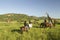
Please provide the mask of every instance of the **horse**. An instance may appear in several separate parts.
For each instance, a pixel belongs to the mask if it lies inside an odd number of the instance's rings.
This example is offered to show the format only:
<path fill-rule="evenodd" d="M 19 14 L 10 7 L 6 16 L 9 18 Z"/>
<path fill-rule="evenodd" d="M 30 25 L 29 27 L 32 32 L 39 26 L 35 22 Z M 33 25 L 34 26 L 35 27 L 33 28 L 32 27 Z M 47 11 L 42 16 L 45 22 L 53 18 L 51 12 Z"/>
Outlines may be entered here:
<path fill-rule="evenodd" d="M 44 23 L 44 22 L 40 24 L 41 29 L 43 26 L 43 28 L 48 27 L 52 28 L 51 27 L 53 26 L 52 23 L 47 23 L 49 22 Z"/>
<path fill-rule="evenodd" d="M 29 27 L 28 26 L 26 27 L 27 26 L 24 26 L 20 27 L 20 30 L 23 32 L 24 31 L 28 32 Z"/>

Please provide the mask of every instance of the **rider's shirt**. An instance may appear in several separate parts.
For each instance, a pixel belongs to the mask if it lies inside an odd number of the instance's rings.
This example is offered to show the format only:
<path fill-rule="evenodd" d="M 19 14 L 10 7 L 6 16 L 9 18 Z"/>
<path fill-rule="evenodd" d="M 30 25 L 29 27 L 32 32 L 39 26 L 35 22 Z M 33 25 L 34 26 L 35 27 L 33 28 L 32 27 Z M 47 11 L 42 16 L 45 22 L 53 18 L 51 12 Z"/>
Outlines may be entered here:
<path fill-rule="evenodd" d="M 32 24 L 29 24 L 30 29 L 32 26 Z"/>

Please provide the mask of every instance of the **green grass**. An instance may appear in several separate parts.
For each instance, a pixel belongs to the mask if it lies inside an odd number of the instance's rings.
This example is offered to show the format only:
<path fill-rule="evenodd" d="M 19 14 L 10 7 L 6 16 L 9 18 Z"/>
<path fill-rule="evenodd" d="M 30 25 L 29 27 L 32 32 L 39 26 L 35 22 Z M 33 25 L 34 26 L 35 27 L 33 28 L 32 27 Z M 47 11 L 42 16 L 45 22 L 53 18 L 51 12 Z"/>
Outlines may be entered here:
<path fill-rule="evenodd" d="M 21 30 L 19 28 L 24 25 L 17 22 L 8 23 L 4 22 L 0 22 L 0 40 L 59 40 L 60 38 L 60 25 L 57 24 L 55 28 L 50 28 L 52 29 L 48 28 L 43 29 L 45 28 L 36 28 L 38 25 L 36 23 L 36 27 L 34 27 L 35 25 L 32 27 L 34 28 L 32 28 L 27 32 L 23 32 L 23 34 L 19 33 L 21 32 L 16 31 L 12 32 L 12 30 Z"/>

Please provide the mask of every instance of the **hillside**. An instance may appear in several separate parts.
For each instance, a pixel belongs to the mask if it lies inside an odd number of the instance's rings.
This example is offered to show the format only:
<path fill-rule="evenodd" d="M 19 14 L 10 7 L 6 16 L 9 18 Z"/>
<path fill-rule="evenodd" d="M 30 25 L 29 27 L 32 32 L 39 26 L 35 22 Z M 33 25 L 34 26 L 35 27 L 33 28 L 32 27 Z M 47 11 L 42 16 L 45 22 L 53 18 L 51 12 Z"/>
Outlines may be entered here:
<path fill-rule="evenodd" d="M 32 16 L 25 15 L 27 14 L 23 14 L 11 13 L 8 13 L 0 15 L 0 21 L 4 21 L 5 22 L 10 21 L 14 21 L 21 22 L 26 20 L 30 21 L 28 20 L 33 20 L 38 21 L 39 20 L 43 20 L 47 17 L 42 17 L 44 16 L 40 17 Z M 60 20 L 60 19 L 56 19 L 56 20 Z"/>
<path fill-rule="evenodd" d="M 11 21 L 16 21 L 14 20 L 18 21 L 21 20 L 19 21 L 24 20 L 22 21 L 27 20 L 39 19 L 43 19 L 43 17 L 39 17 L 33 16 L 29 16 L 25 14 L 20 14 L 12 13 L 8 13 L 6 14 L 0 15 L 0 21 L 5 21 L 9 19 L 11 19 Z"/>

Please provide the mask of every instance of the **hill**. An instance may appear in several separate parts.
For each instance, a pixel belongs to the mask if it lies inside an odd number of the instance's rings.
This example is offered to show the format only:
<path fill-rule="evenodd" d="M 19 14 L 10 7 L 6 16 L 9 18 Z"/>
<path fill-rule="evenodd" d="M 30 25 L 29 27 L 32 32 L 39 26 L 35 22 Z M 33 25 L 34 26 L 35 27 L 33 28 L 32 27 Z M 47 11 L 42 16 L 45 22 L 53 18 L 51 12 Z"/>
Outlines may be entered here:
<path fill-rule="evenodd" d="M 48 17 L 41 16 L 43 17 L 30 16 L 26 15 L 27 14 L 23 14 L 11 13 L 7 13 L 5 14 L 0 15 L 0 21 L 5 21 L 5 22 L 9 20 L 12 21 L 19 21 L 17 22 L 28 20 L 38 20 L 36 21 L 41 20 L 42 20 Z M 59 20 L 59 19 L 58 18 L 58 20 Z"/>
<path fill-rule="evenodd" d="M 11 21 L 16 21 L 14 20 L 18 21 L 21 20 L 19 21 L 24 20 L 22 21 L 26 20 L 30 20 L 37 19 L 41 19 L 39 18 L 44 19 L 42 17 L 30 16 L 29 16 L 25 14 L 20 14 L 12 13 L 8 13 L 6 14 L 0 15 L 0 21 L 7 21 L 5 20 L 11 19 Z"/>

